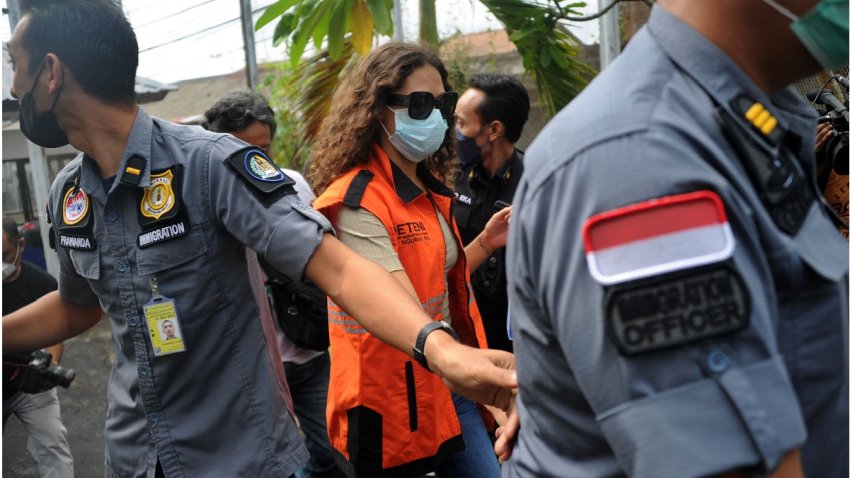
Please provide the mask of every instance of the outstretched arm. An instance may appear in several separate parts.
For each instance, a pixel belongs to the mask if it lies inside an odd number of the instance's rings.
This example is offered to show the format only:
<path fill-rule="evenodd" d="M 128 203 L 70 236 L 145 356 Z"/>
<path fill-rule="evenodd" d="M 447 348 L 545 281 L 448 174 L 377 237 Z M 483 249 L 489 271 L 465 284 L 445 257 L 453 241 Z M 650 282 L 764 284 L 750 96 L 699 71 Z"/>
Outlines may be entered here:
<path fill-rule="evenodd" d="M 419 331 L 431 321 L 418 303 L 396 278 L 377 265 L 357 255 L 330 234 L 325 236 L 306 267 L 306 275 L 367 330 L 381 340 L 410 355 Z M 424 348 L 429 366 L 452 390 L 472 400 L 506 408 L 516 385 L 513 356 L 507 352 L 477 349 L 457 343 L 446 332 L 438 331 L 429 335 Z"/>
<path fill-rule="evenodd" d="M 31 304 L 3 317 L 3 350 L 9 352 L 26 352 L 58 344 L 89 329 L 101 319 L 102 311 L 99 306 L 82 306 L 70 303 L 62 299 L 57 291 L 47 294 Z"/>

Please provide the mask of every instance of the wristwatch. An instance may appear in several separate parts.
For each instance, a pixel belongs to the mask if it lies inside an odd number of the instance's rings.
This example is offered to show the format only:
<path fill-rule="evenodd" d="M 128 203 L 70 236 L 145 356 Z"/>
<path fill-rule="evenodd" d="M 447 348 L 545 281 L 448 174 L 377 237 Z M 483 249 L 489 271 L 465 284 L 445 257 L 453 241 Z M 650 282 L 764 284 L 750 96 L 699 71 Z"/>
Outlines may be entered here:
<path fill-rule="evenodd" d="M 460 341 L 456 333 L 447 322 L 441 320 L 439 321 L 433 321 L 423 327 L 420 331 L 417 337 L 416 342 L 413 348 L 413 358 L 428 371 L 431 371 L 428 365 L 424 352 L 424 347 L 426 339 L 433 331 L 441 329 L 448 333 L 451 337 L 457 341 Z"/>

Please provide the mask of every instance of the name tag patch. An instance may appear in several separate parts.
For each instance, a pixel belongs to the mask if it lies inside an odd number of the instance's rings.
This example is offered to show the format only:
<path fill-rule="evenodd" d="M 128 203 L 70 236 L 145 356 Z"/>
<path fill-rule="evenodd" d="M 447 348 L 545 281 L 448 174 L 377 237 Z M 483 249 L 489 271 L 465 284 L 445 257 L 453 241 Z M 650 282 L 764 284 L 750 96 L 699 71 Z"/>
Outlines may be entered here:
<path fill-rule="evenodd" d="M 181 237 L 187 234 L 187 225 L 185 221 L 182 220 L 172 224 L 168 224 L 140 234 L 138 237 L 138 244 L 139 248 L 143 248 L 175 238 Z"/>
<path fill-rule="evenodd" d="M 605 308 L 609 334 L 620 351 L 628 356 L 667 348 L 741 330 L 749 324 L 750 306 L 749 292 L 737 273 L 727 266 L 712 266 L 683 274 L 671 275 L 652 281 L 643 281 L 630 286 L 614 287 L 606 293 Z"/>
<path fill-rule="evenodd" d="M 60 246 L 71 249 L 84 250 L 95 250 L 95 239 L 88 237 L 73 236 L 60 233 Z"/>
<path fill-rule="evenodd" d="M 466 205 L 472 205 L 473 203 L 472 198 L 464 194 L 460 194 L 456 192 L 455 197 L 457 200 L 459 202 Z"/>

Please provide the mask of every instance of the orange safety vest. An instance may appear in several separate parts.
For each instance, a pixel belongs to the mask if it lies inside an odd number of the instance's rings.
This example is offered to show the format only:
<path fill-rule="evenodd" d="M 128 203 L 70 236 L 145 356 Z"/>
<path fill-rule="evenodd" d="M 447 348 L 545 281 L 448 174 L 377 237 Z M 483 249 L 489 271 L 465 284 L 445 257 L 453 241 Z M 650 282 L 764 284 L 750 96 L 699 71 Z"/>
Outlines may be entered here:
<path fill-rule="evenodd" d="M 434 470 L 447 455 L 464 449 L 461 430 L 449 390 L 436 375 L 423 368 L 409 356 L 372 336 L 330 299 L 328 304 L 331 363 L 331 376 L 328 394 L 327 423 L 331 444 L 345 459 L 340 464 L 349 474 L 361 477 L 412 476 Z M 334 223 L 341 205 L 365 208 L 385 225 L 393 245 L 425 311 L 435 320 L 442 319 L 443 298 L 448 292 L 452 326 L 464 344 L 486 348 L 486 341 L 479 313 L 472 294 L 466 262 L 456 226 L 451 214 L 452 192 L 428 173 L 421 176 L 432 195 L 433 201 L 409 180 L 376 144 L 374 153 L 368 164 L 354 168 L 333 183 L 312 205 Z M 459 248 L 458 261 L 445 278 L 446 249 L 435 207 L 440 211 L 453 230 Z"/>

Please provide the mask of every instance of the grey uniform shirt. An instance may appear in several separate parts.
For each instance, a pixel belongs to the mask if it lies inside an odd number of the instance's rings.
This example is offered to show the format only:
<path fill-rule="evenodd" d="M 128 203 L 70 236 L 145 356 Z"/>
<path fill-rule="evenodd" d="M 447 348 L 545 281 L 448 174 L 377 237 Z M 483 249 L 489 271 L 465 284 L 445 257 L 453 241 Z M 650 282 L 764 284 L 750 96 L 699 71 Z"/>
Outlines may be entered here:
<path fill-rule="evenodd" d="M 517 443 L 502 475 L 512 477 L 696 477 L 744 467 L 774 468 L 783 454 L 804 444 L 803 458 L 807 476 L 827 477 L 847 475 L 847 397 L 846 392 L 847 246 L 819 202 L 809 201 L 796 217 L 802 220 L 796 233 L 782 232 L 761 200 L 742 160 L 713 116 L 718 107 L 739 121 L 738 130 L 764 154 L 773 158 L 782 147 L 802 171 L 813 171 L 814 114 L 790 89 L 767 98 L 728 56 L 695 31 L 656 5 L 646 27 L 634 37 L 622 55 L 543 130 L 527 152 L 525 172 L 516 196 L 508 246 L 509 288 L 519 385 L 519 408 L 522 424 Z M 694 193 L 721 198 L 734 248 L 728 256 L 704 264 L 608 286 L 590 273 L 586 232 L 599 228 L 589 218 L 614 210 L 623 224 L 640 223 L 640 216 L 623 207 L 636 204 L 647 210 L 668 211 L 653 200 Z M 705 277 L 714 273 L 739 289 L 727 295 L 730 315 L 703 306 L 710 300 L 708 288 L 696 296 L 696 307 L 661 291 L 681 291 L 689 277 Z M 763 104 L 786 135 L 780 144 L 773 144 L 729 106 L 741 96 Z M 706 312 L 693 326 L 743 320 L 742 328 L 669 344 L 681 325 L 676 312 Z M 646 326 L 635 342 L 656 348 L 637 353 L 615 341 L 623 313 L 631 313 Z M 663 261 L 658 257 L 695 244 L 689 241 L 653 251 L 659 256 L 624 255 L 607 266 L 628 271 L 635 261 Z M 631 312 L 615 299 L 623 291 L 643 290 L 648 303 L 635 302 Z M 624 228 L 621 235 L 638 235 L 638 228 Z M 812 187 L 810 173 L 800 183 Z"/>
<path fill-rule="evenodd" d="M 273 327 L 265 315 L 261 322 L 257 287 L 250 285 L 245 246 L 253 249 L 286 274 L 300 279 L 308 261 L 330 225 L 324 217 L 299 201 L 295 193 L 267 202 L 223 163 L 227 157 L 247 146 L 236 138 L 151 118 L 140 107 L 114 182 L 106 192 L 94 161 L 84 155 L 68 164 L 53 183 L 49 207 L 57 237 L 60 266 L 59 291 L 63 299 L 76 304 L 100 305 L 110 320 L 116 356 L 108 386 L 108 408 L 106 422 L 106 476 L 152 476 L 157 456 L 167 477 L 223 476 L 287 477 L 309 459 L 285 402 L 285 384 L 279 358 L 270 357 L 269 340 L 273 340 Z M 153 298 L 149 279 L 155 275 L 161 295 L 174 299 L 186 352 L 155 356 L 142 307 Z M 167 170 L 175 176 L 169 186 L 183 211 L 184 231 L 156 223 L 141 225 L 151 219 L 140 212 L 157 213 L 168 209 L 168 191 L 156 193 L 145 207 L 144 191 Z M 76 181 L 87 197 L 89 231 L 62 230 L 67 188 Z M 69 208 L 69 221 L 78 221 L 85 203 Z"/>

